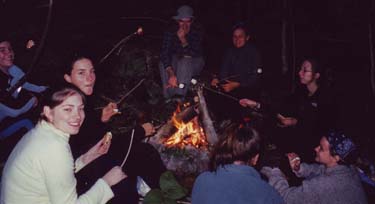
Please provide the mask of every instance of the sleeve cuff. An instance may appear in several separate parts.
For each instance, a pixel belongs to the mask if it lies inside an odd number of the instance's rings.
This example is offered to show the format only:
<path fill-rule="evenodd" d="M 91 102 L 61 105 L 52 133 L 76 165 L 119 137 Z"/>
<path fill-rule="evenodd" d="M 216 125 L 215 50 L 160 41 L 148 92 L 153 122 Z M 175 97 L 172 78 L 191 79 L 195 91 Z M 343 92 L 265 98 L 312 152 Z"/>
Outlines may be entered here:
<path fill-rule="evenodd" d="M 74 168 L 75 173 L 79 172 L 85 165 L 82 160 L 82 154 L 80 157 L 76 159 L 75 164 L 75 170 Z"/>
<path fill-rule="evenodd" d="M 110 186 L 101 178 L 94 184 L 94 186 L 99 185 L 103 186 L 104 193 L 104 197 L 103 199 L 108 201 L 109 200 L 114 197 L 114 194 Z"/>

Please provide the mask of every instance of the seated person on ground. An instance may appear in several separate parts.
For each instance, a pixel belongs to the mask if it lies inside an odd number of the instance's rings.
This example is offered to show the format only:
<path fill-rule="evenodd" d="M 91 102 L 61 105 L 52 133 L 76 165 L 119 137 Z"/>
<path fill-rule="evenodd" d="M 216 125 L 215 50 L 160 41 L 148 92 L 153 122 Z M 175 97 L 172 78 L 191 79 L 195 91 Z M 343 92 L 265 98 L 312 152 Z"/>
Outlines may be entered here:
<path fill-rule="evenodd" d="M 257 132 L 252 128 L 242 124 L 232 123 L 225 131 L 221 141 L 217 145 L 211 158 L 211 171 L 204 172 L 198 176 L 194 184 L 192 195 L 192 204 L 226 204 L 231 203 L 235 204 L 256 203 L 269 204 L 273 203 L 278 204 L 283 203 L 282 199 L 278 193 L 269 185 L 261 179 L 260 174 L 252 167 L 256 165 L 261 149 L 261 139 Z"/>
<path fill-rule="evenodd" d="M 85 118 L 84 107 L 84 95 L 79 91 L 74 88 L 61 88 L 46 96 L 40 121 L 33 130 L 28 132 L 18 143 L 12 152 L 5 165 L 2 177 L 1 188 L 0 203 L 57 204 L 57 203 L 72 204 L 90 204 L 95 203 L 100 204 L 104 204 L 114 196 L 111 187 L 127 177 L 118 165 L 96 179 L 96 182 L 86 192 L 79 196 L 76 191 L 76 181 L 74 173 L 79 171 L 91 162 L 107 152 L 111 143 L 102 138 L 95 145 L 82 155 L 74 162 L 68 141 L 71 135 L 77 134 Z"/>
<path fill-rule="evenodd" d="M 161 60 L 159 66 L 161 77 L 164 97 L 168 99 L 176 95 L 184 97 L 188 91 L 192 77 L 196 75 L 199 75 L 204 65 L 204 61 L 203 57 L 202 48 L 203 33 L 202 29 L 195 21 L 193 14 L 193 10 L 190 6 L 184 5 L 177 10 L 177 15 L 172 18 L 178 23 L 167 30 L 164 35 L 160 58 Z"/>
<path fill-rule="evenodd" d="M 260 75 L 262 71 L 262 68 L 260 56 L 256 48 L 253 43 L 249 42 L 251 37 L 247 28 L 243 23 L 238 23 L 233 27 L 232 34 L 232 38 L 233 46 L 228 49 L 225 53 L 220 70 L 219 78 L 214 78 L 211 82 L 211 86 L 219 86 L 224 92 L 228 92 L 233 93 L 239 97 L 246 97 L 242 94 L 248 95 L 252 93 L 248 93 L 250 92 L 259 92 L 260 80 Z M 235 93 L 240 92 L 242 93 Z"/>
<path fill-rule="evenodd" d="M 139 198 L 136 187 L 137 181 L 137 176 L 142 177 L 146 183 L 152 188 L 158 187 L 160 175 L 166 170 L 158 152 L 149 144 L 141 141 L 144 137 L 152 135 L 155 131 L 154 127 L 150 123 L 146 123 L 141 126 L 136 126 L 133 141 L 131 139 L 131 133 L 114 134 L 111 147 L 107 155 L 95 161 L 77 175 L 77 184 L 78 192 L 83 192 L 96 182 L 96 178 L 109 170 L 112 166 L 121 164 L 128 149 L 131 148 L 131 152 L 123 168 L 129 177 L 120 183 L 113 189 L 117 195 L 110 203 L 119 203 L 136 204 L 139 202 Z M 95 66 L 91 58 L 85 56 L 75 55 L 66 66 L 64 70 L 64 76 L 65 82 L 72 84 L 81 90 L 86 97 L 87 101 L 85 108 L 86 118 L 82 125 L 80 132 L 70 139 L 70 143 L 73 155 L 75 158 L 83 153 L 99 139 L 103 137 L 109 129 L 108 124 L 113 116 L 120 114 L 116 103 L 110 102 L 100 110 L 96 110 L 94 89 L 96 81 Z"/>
<path fill-rule="evenodd" d="M 274 187 L 281 195 L 288 204 L 300 203 L 313 204 L 317 203 L 324 204 L 333 204 L 354 203 L 363 204 L 367 203 L 365 194 L 357 172 L 353 166 L 358 154 L 355 146 L 352 140 L 341 133 L 336 131 L 330 131 L 321 138 L 320 143 L 315 149 L 316 156 L 314 160 L 320 164 L 312 164 L 300 163 L 300 159 L 296 153 L 288 153 L 289 162 L 292 169 L 298 177 L 305 177 L 301 186 L 294 187 L 290 187 L 283 173 L 277 168 L 263 167 L 261 172 L 268 177 L 270 185 Z"/>
<path fill-rule="evenodd" d="M 274 139 L 276 145 L 285 151 L 290 152 L 296 152 L 304 157 L 308 161 L 314 161 L 314 156 L 307 150 L 314 147 L 313 145 L 319 142 L 319 138 L 322 133 L 327 132 L 329 127 L 336 127 L 338 112 L 333 91 L 324 83 L 324 78 L 322 69 L 316 61 L 312 59 L 305 59 L 301 65 L 301 67 L 298 73 L 299 79 L 299 83 L 294 93 L 289 97 L 288 97 L 277 112 L 278 127 L 275 131 L 277 135 Z M 255 100 L 244 99 L 239 101 L 242 106 L 269 111 L 269 110 L 273 104 L 264 104 Z M 271 112 L 275 112 L 273 109 Z"/>

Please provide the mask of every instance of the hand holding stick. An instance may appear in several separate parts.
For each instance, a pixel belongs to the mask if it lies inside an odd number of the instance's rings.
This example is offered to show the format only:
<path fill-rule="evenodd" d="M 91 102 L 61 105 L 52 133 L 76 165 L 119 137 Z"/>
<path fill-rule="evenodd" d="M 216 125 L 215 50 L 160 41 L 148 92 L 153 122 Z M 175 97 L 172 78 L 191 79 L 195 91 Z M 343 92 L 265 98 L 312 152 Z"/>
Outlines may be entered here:
<path fill-rule="evenodd" d="M 110 106 L 113 106 L 112 111 L 118 114 L 122 114 L 121 113 L 117 107 L 120 103 L 122 103 L 124 99 L 128 96 L 142 84 L 145 79 L 144 78 L 142 79 L 129 91 L 122 97 L 118 101 L 114 102 L 112 101 L 115 101 L 104 96 L 102 96 L 103 99 L 105 97 L 106 100 L 110 102 L 107 106 L 103 107 L 99 107 L 95 108 L 96 110 L 103 109 L 109 106 L 111 105 L 109 104 L 114 104 L 117 106 L 115 107 L 112 105 Z"/>

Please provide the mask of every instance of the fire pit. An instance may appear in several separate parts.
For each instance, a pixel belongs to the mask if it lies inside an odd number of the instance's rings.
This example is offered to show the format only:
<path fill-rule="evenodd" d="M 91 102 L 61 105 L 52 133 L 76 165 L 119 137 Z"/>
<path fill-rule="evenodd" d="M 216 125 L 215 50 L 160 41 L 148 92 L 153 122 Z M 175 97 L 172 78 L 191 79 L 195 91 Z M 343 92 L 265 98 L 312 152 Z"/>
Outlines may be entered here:
<path fill-rule="evenodd" d="M 195 104 L 186 106 L 183 110 L 178 106 L 171 119 L 159 129 L 155 136 L 151 138 L 149 142 L 159 151 L 162 159 L 167 168 L 168 169 L 175 172 L 179 176 L 198 174 L 208 169 L 209 157 L 209 151 L 211 146 L 214 145 L 217 140 L 216 132 L 213 129 L 212 122 L 208 114 L 206 103 L 202 93 L 202 89 L 197 89 L 198 97 Z"/>
<path fill-rule="evenodd" d="M 196 116 L 186 123 L 179 119 L 178 120 L 179 107 L 173 115 L 170 121 L 167 122 L 158 132 L 155 136 L 151 138 L 150 142 L 159 152 L 164 163 L 168 169 L 173 171 L 178 175 L 196 174 L 208 169 L 209 158 L 208 147 L 208 143 L 203 129 L 199 123 L 199 117 Z"/>

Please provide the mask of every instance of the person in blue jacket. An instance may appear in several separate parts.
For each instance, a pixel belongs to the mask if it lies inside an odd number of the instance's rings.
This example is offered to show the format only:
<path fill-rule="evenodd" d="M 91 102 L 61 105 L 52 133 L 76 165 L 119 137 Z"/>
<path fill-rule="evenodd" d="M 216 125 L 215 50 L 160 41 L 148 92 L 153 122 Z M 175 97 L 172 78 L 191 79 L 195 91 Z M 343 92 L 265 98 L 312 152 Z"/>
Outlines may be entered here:
<path fill-rule="evenodd" d="M 252 127 L 232 123 L 225 131 L 221 141 L 217 145 L 211 159 L 211 171 L 204 172 L 196 178 L 192 193 L 192 204 L 226 204 L 230 203 L 235 204 L 256 203 L 260 204 L 275 203 L 284 203 L 279 194 L 269 185 L 261 179 L 260 174 L 253 167 L 257 163 L 261 147 L 259 134 Z"/>

